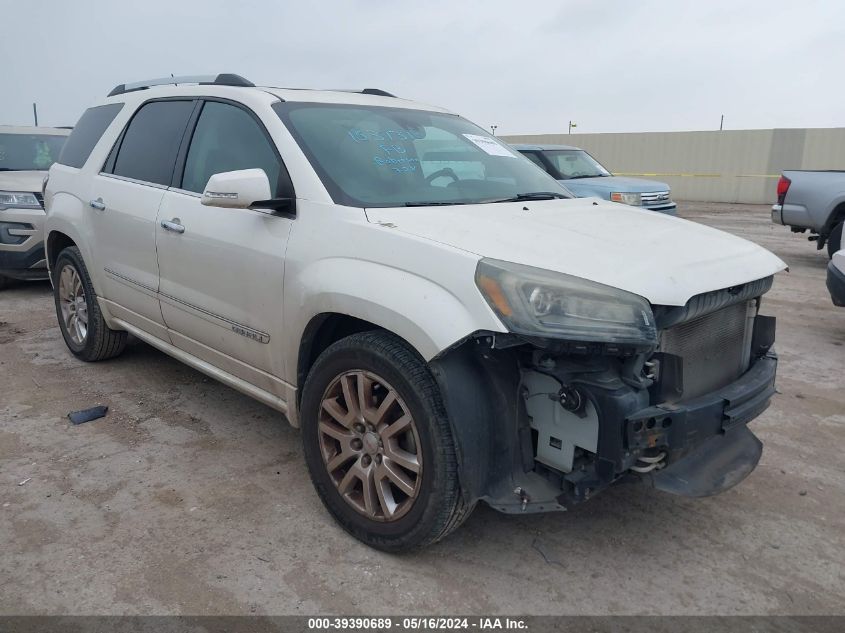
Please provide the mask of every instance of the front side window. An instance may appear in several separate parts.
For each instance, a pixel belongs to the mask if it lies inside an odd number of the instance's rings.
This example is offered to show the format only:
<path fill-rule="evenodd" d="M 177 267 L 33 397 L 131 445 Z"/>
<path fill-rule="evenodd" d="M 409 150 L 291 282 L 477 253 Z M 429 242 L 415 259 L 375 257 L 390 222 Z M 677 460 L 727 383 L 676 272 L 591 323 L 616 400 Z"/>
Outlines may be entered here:
<path fill-rule="evenodd" d="M 557 182 L 539 170 L 520 154 L 491 136 L 482 129 L 456 115 L 388 107 L 285 102 L 273 104 L 274 109 L 294 136 L 336 203 L 362 207 L 425 206 L 431 204 L 462 204 L 494 202 L 529 193 L 543 192 L 562 197 L 569 197 Z"/>
<path fill-rule="evenodd" d="M 260 168 L 266 173 L 272 190 L 276 189 L 280 171 L 280 161 L 264 131 L 249 113 L 238 107 L 228 104 L 210 101 L 205 103 L 196 126 L 186 160 L 181 186 L 184 190 L 199 193 L 203 192 L 210 177 L 217 173 L 255 168 Z"/>
<path fill-rule="evenodd" d="M 54 135 L 27 134 L 0 134 L 0 172 L 13 171 L 45 171 L 57 160 L 67 136 Z"/>
<path fill-rule="evenodd" d="M 586 152 L 582 150 L 545 150 L 544 154 L 550 161 L 560 174 L 561 179 L 569 179 L 588 178 L 610 176 L 610 172 L 607 170 L 590 155 Z"/>
<path fill-rule="evenodd" d="M 170 100 L 146 103 L 136 112 L 124 134 L 119 146 L 112 173 L 137 180 L 166 186 L 170 185 L 177 154 L 181 140 L 194 105 L 193 101 Z"/>
<path fill-rule="evenodd" d="M 105 131 L 123 107 L 123 102 L 91 107 L 85 111 L 64 144 L 57 162 L 71 167 L 82 168 L 96 145 L 100 140 Z"/>

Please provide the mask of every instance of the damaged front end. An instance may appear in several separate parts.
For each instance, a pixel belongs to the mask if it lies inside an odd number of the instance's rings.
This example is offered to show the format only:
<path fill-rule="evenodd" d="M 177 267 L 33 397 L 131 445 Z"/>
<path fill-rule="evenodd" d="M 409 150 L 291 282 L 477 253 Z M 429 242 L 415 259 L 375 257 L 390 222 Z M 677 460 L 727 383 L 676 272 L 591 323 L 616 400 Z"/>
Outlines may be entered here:
<path fill-rule="evenodd" d="M 654 337 L 650 340 L 605 340 L 596 342 L 514 333 L 507 334 L 478 332 L 430 363 L 440 386 L 458 446 L 462 485 L 467 499 L 481 499 L 502 512 L 538 512 L 567 509 L 622 479 L 640 478 L 656 488 L 679 495 L 702 496 L 720 493 L 743 480 L 757 466 L 763 446 L 745 425 L 766 409 L 773 394 L 777 359 L 771 348 L 774 341 L 775 319 L 759 315 L 760 298 L 772 285 L 772 277 L 693 297 L 684 307 L 650 306 Z M 570 305 L 565 311 L 568 317 L 577 310 Z"/>

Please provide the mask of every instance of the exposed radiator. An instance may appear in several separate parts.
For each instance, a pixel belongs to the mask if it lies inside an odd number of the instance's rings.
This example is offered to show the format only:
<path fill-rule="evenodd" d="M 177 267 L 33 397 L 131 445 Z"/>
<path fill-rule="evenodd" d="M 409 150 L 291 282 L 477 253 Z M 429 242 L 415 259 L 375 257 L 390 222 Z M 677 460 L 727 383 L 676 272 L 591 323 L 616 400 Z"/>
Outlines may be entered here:
<path fill-rule="evenodd" d="M 734 381 L 747 370 L 750 360 L 751 333 L 756 306 L 753 300 L 738 303 L 662 331 L 659 351 L 681 357 L 683 370 L 683 393 L 678 400 L 688 400 L 723 387 Z"/>

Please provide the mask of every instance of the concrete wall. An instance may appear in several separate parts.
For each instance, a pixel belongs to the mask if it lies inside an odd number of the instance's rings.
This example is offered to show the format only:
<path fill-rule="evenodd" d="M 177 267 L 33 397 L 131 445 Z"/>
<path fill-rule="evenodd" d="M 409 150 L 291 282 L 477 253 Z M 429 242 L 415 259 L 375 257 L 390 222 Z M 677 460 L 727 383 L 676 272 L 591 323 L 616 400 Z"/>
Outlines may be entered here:
<path fill-rule="evenodd" d="M 774 203 L 776 184 L 782 169 L 845 169 L 845 128 L 819 128 L 814 129 L 737 130 L 715 131 L 648 133 L 558 134 L 503 136 L 503 140 L 513 143 L 566 144 L 585 148 L 613 173 L 656 179 L 670 184 L 675 200 L 753 203 Z"/>

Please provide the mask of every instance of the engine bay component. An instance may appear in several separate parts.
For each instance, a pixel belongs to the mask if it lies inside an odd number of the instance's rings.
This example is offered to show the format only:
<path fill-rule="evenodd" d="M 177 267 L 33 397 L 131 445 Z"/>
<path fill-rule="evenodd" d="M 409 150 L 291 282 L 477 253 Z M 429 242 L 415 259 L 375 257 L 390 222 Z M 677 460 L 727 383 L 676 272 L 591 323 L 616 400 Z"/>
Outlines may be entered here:
<path fill-rule="evenodd" d="M 531 428 L 536 432 L 536 460 L 563 473 L 572 472 L 576 449 L 582 449 L 594 454 L 597 449 L 599 426 L 598 414 L 593 404 L 577 390 L 567 386 L 563 387 L 555 378 L 533 371 L 528 371 L 523 374 L 523 384 L 526 389 L 524 395 Z"/>

